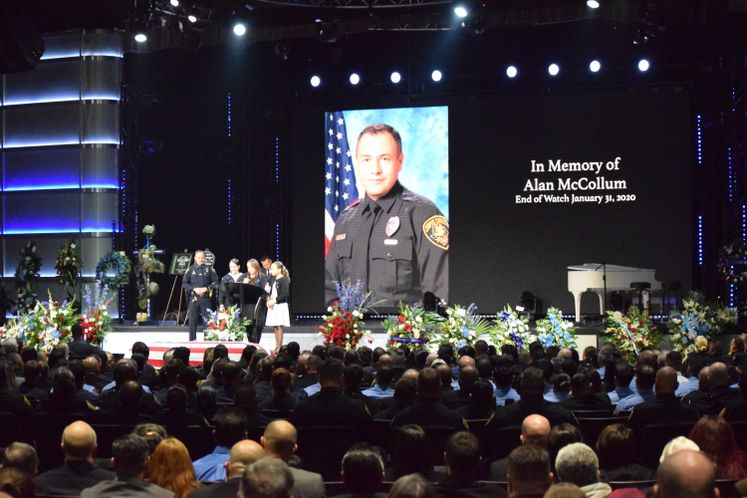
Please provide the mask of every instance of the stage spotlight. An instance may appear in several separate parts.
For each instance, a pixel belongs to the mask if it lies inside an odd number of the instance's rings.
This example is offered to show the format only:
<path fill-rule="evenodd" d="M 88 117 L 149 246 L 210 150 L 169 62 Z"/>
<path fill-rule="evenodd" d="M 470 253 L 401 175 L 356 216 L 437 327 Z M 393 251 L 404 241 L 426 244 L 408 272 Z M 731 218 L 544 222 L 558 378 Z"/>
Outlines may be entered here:
<path fill-rule="evenodd" d="M 391 73 L 390 78 L 391 82 L 395 84 L 397 84 L 401 82 L 402 77 L 400 73 L 396 71 L 395 71 Z"/>
<path fill-rule="evenodd" d="M 459 5 L 454 8 L 454 12 L 455 16 L 461 19 L 462 19 L 466 18 L 469 14 L 469 13 L 466 7 L 462 5 Z"/>
<path fill-rule="evenodd" d="M 559 74 L 560 68 L 557 63 L 553 63 L 548 66 L 548 72 L 551 76 L 555 76 Z"/>
<path fill-rule="evenodd" d="M 143 31 L 138 31 L 134 36 L 134 40 L 138 43 L 145 43 L 147 40 L 147 36 L 145 32 Z"/>
<path fill-rule="evenodd" d="M 180 3 L 179 0 L 170 0 L 170 4 L 174 7 L 179 7 Z"/>
<path fill-rule="evenodd" d="M 515 78 L 518 74 L 518 70 L 515 66 L 511 65 L 506 68 L 506 75 L 510 78 Z"/>
<path fill-rule="evenodd" d="M 351 73 L 349 77 L 349 81 L 351 85 L 358 85 L 360 82 L 360 76 L 356 73 Z"/>
<path fill-rule="evenodd" d="M 639 60 L 637 66 L 639 71 L 641 72 L 645 72 L 649 70 L 650 68 L 650 62 L 646 59 L 644 58 Z"/>
<path fill-rule="evenodd" d="M 313 75 L 310 79 L 310 85 L 314 88 L 316 88 L 320 86 L 321 82 L 321 78 L 317 75 Z"/>
<path fill-rule="evenodd" d="M 601 63 L 597 60 L 592 60 L 589 65 L 589 69 L 592 73 L 596 73 L 600 71 L 601 67 Z"/>
<path fill-rule="evenodd" d="M 600 6 L 600 2 L 597 0 L 587 0 L 586 3 L 587 6 L 592 9 L 598 9 Z"/>
<path fill-rule="evenodd" d="M 197 17 L 194 15 L 188 15 L 187 18 L 191 23 L 196 23 L 197 21 Z"/>
<path fill-rule="evenodd" d="M 442 79 L 443 75 L 441 71 L 439 70 L 433 70 L 431 74 L 431 77 L 434 82 L 440 82 Z"/>
<path fill-rule="evenodd" d="M 240 37 L 245 35 L 247 31 L 246 23 L 239 21 L 233 25 L 233 32 L 235 35 Z"/>

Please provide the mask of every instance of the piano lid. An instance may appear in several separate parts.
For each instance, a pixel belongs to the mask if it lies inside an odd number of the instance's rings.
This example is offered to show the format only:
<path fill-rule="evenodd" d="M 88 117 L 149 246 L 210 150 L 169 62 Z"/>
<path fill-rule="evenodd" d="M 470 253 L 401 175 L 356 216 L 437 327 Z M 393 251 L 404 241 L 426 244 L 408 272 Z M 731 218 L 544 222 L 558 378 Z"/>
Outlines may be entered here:
<path fill-rule="evenodd" d="M 640 272 L 645 271 L 650 272 L 654 272 L 654 269 L 641 268 L 618 265 L 606 264 L 606 272 Z M 595 271 L 602 272 L 604 268 L 601 263 L 583 263 L 585 264 L 568 266 L 568 270 L 573 271 Z"/>

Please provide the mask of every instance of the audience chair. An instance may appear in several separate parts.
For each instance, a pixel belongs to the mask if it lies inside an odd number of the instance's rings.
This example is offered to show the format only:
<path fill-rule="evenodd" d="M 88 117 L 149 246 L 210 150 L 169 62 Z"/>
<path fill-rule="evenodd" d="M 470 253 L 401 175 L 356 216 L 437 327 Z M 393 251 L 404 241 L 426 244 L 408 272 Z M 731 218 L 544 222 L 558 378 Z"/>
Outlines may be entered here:
<path fill-rule="evenodd" d="M 36 447 L 39 460 L 39 473 L 61 466 L 64 461 L 64 454 L 60 446 L 62 434 L 65 427 L 75 421 L 84 418 L 81 414 L 58 413 L 40 412 L 33 415 L 33 426 L 35 430 L 35 435 Z"/>
<path fill-rule="evenodd" d="M 492 438 L 492 443 L 487 449 L 486 453 L 490 459 L 495 460 L 506 458 L 511 451 L 520 445 L 519 437 L 521 434 L 521 426 L 512 426 L 510 427 L 502 427 L 496 430 Z"/>
<path fill-rule="evenodd" d="M 657 468 L 659 463 L 659 459 L 664 446 L 671 440 L 679 436 L 687 436 L 695 423 L 693 422 L 679 422 L 675 423 L 650 424 L 644 427 L 639 438 L 640 458 L 640 463 L 651 468 Z"/>
<path fill-rule="evenodd" d="M 189 451 L 192 462 L 212 452 L 214 448 L 215 444 L 213 440 L 212 432 L 210 428 L 199 426 L 166 426 L 165 428 L 168 435 L 177 438 L 186 446 Z"/>
<path fill-rule="evenodd" d="M 345 453 L 354 444 L 362 441 L 357 427 L 349 426 L 303 426 L 298 428 L 298 455 L 301 459 L 303 468 L 307 470 L 321 474 L 326 481 L 337 481 L 340 477 L 340 464 Z"/>
<path fill-rule="evenodd" d="M 121 436 L 128 434 L 134 429 L 134 425 L 100 424 L 91 424 L 97 436 L 97 458 L 111 458 L 112 445 L 114 441 Z"/>
<path fill-rule="evenodd" d="M 7 412 L 0 412 L 0 446 L 5 447 L 14 442 L 19 440 L 19 434 L 23 433 L 21 426 L 15 414 Z M 27 440 L 24 436 L 23 440 Z"/>
<path fill-rule="evenodd" d="M 627 417 L 617 416 L 609 417 L 577 417 L 578 424 L 583 435 L 583 441 L 592 448 L 596 448 L 596 443 L 599 435 L 604 428 L 611 424 L 624 423 L 627 421 Z"/>

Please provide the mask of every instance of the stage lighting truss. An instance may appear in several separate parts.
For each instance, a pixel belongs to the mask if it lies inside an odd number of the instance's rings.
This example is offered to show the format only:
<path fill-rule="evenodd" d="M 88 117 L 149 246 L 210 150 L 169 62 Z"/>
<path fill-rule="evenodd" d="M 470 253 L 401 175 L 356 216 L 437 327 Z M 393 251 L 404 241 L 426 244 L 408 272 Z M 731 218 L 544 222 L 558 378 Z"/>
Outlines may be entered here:
<path fill-rule="evenodd" d="M 453 4 L 452 0 L 256 0 L 256 3 L 261 4 L 304 7 L 365 9 L 390 7 L 413 7 L 426 6 L 449 5 Z"/>

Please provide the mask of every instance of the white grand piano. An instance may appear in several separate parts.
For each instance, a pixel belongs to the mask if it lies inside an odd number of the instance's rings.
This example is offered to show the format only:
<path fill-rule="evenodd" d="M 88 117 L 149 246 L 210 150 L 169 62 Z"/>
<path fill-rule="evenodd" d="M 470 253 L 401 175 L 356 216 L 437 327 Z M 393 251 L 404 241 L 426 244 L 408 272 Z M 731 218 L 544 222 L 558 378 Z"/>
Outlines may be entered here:
<path fill-rule="evenodd" d="M 598 295 L 599 301 L 600 314 L 604 314 L 604 298 L 603 265 L 596 263 L 568 266 L 568 290 L 574 295 L 576 323 L 580 321 L 581 295 L 585 292 L 593 292 Z M 655 279 L 655 270 L 608 264 L 606 266 L 607 283 L 606 287 L 608 292 L 613 291 L 631 291 L 631 282 L 647 282 L 651 284 L 649 291 L 661 290 L 661 282 Z M 645 310 L 649 308 L 649 292 L 644 292 L 643 297 Z"/>

